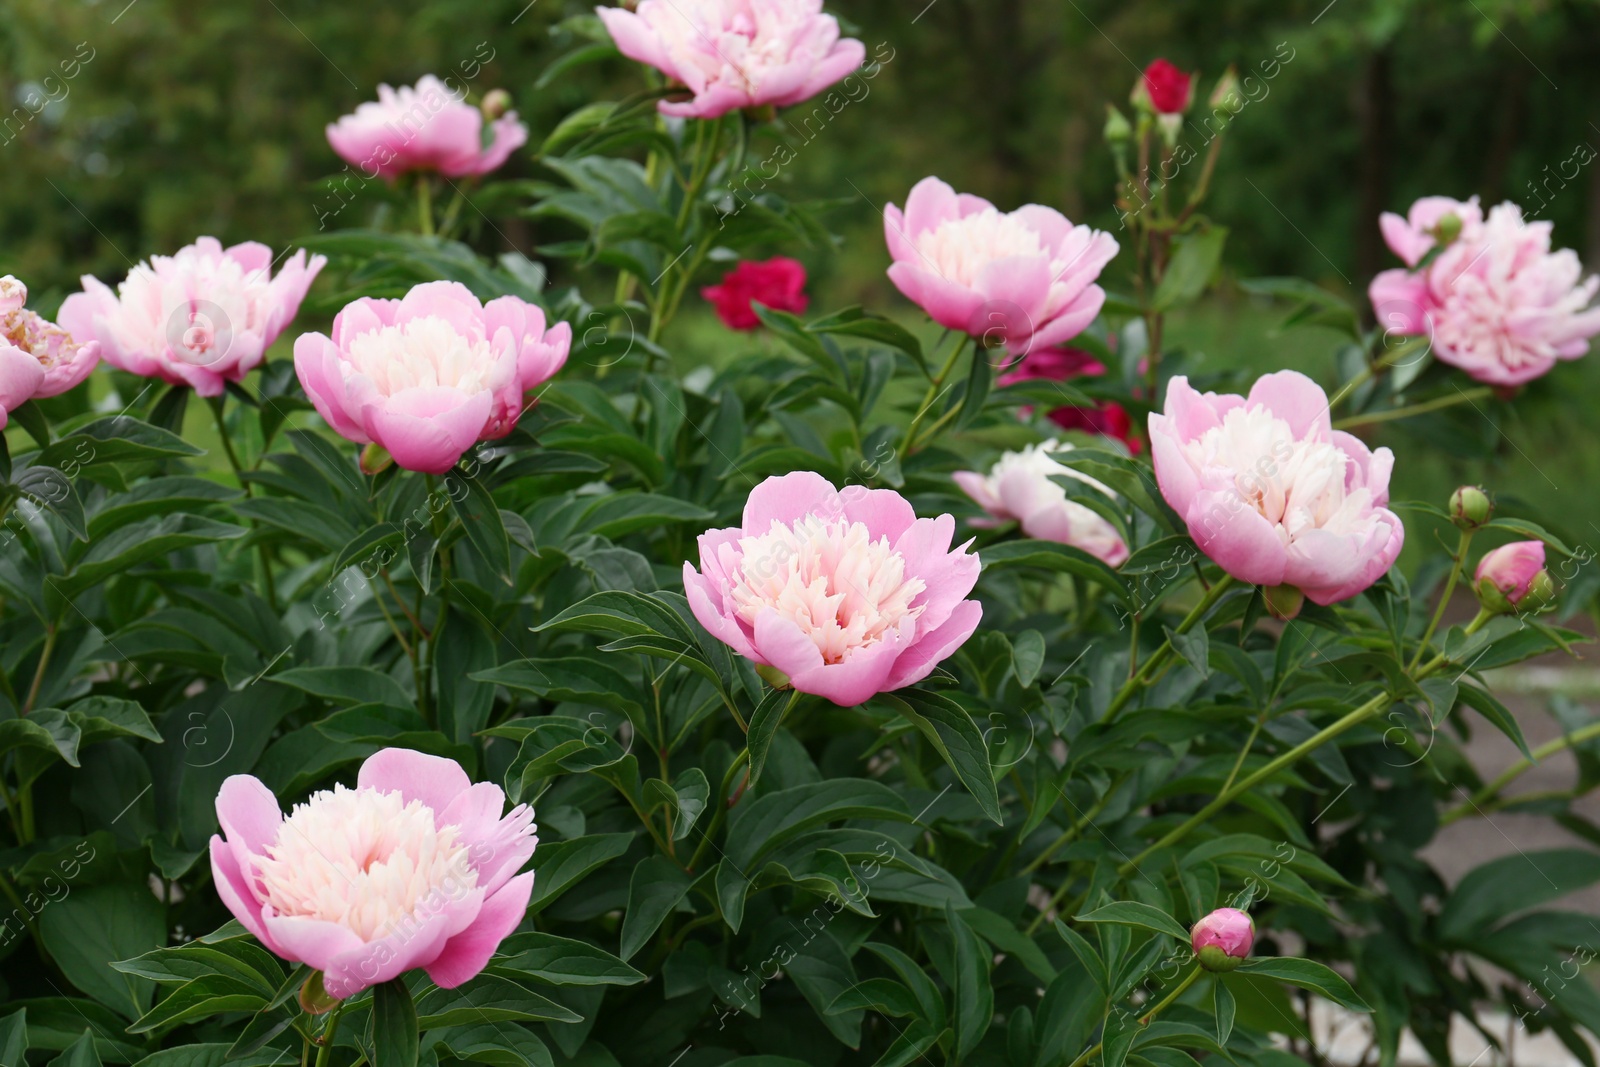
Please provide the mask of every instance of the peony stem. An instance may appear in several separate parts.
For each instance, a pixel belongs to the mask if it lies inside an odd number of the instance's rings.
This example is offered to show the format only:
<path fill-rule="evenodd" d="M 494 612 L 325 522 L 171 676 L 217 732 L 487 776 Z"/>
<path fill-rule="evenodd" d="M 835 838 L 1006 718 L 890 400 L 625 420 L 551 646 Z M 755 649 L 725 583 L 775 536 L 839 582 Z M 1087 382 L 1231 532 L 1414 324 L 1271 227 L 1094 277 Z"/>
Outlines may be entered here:
<path fill-rule="evenodd" d="M 1204 971 L 1197 965 L 1180 985 L 1138 1019 L 1138 1024 L 1141 1028 L 1149 1025 L 1157 1015 L 1168 1007 L 1180 996 L 1189 989 Z M 1104 1043 L 1103 1039 L 1087 1049 L 1072 1061 L 1070 1067 L 1081 1067 L 1098 1052 L 1102 1050 Z"/>
<path fill-rule="evenodd" d="M 431 199 L 431 185 L 426 176 L 419 174 L 417 181 L 418 217 L 420 232 L 423 236 L 431 237 L 435 235 Z"/>
<path fill-rule="evenodd" d="M 1447 662 L 1448 658 L 1445 652 L 1441 652 L 1419 670 L 1409 671 L 1414 681 L 1421 681 Z M 1470 636 L 1476 633 L 1494 616 L 1490 613 L 1480 608 L 1479 614 L 1464 628 L 1464 634 Z"/>
<path fill-rule="evenodd" d="M 1128 681 L 1124 684 L 1098 721 L 1101 725 L 1109 723 L 1122 710 L 1154 672 L 1172 654 L 1171 638 L 1165 640 Z M 1174 630 L 1175 635 L 1181 636 L 1193 628 L 1231 587 L 1234 582 L 1232 575 L 1224 575 L 1205 595 Z"/>
<path fill-rule="evenodd" d="M 966 347 L 969 338 L 963 334 L 956 342 L 941 368 L 931 381 L 928 389 L 907 431 L 906 438 L 906 447 L 908 455 L 917 449 L 916 439 L 922 423 L 938 398 L 945 383 Z"/>
<path fill-rule="evenodd" d="M 1195 827 L 1206 822 L 1236 797 L 1269 778 L 1323 744 L 1341 735 L 1389 705 L 1391 695 L 1384 691 L 1311 737 L 1235 783 L 1183 823 L 1118 868 L 1119 877 L 1124 877 L 1152 854 L 1178 841 Z"/>
<path fill-rule="evenodd" d="M 1360 386 L 1372 378 L 1376 372 L 1393 365 L 1413 353 L 1427 348 L 1432 341 L 1424 335 L 1409 340 L 1363 367 L 1354 377 L 1339 388 L 1329 400 L 1328 407 L 1330 411 L 1351 394 Z"/>
<path fill-rule="evenodd" d="M 340 1001 L 338 1005 L 331 1013 L 322 1035 L 318 1040 L 320 1046 L 316 1062 L 316 1067 L 327 1067 L 340 1021 L 348 1001 Z"/>
<path fill-rule="evenodd" d="M 226 393 L 209 399 L 208 405 L 212 411 L 223 451 L 235 474 L 241 489 L 247 499 L 254 497 L 251 483 L 243 477 L 244 469 L 233 443 L 225 419 Z M 268 551 L 264 542 L 258 542 L 256 548 L 261 577 L 262 593 L 270 609 L 277 612 L 277 601 L 274 578 L 272 573 Z M 253 530 L 260 529 L 254 519 L 250 521 Z"/>
<path fill-rule="evenodd" d="M 1600 736 L 1600 722 L 1595 722 L 1552 741 L 1532 751 L 1532 760 L 1522 759 L 1513 764 L 1498 776 L 1480 789 L 1466 802 L 1441 816 L 1440 825 L 1448 825 L 1474 812 L 1497 795 L 1510 783 L 1525 772 L 1555 753 L 1584 743 Z"/>
<path fill-rule="evenodd" d="M 1442 397 L 1429 401 L 1384 411 L 1350 417 L 1332 423 L 1336 430 L 1394 421 L 1438 410 L 1492 395 L 1492 390 L 1486 386 L 1459 392 L 1452 396 Z"/>
<path fill-rule="evenodd" d="M 706 829 L 702 835 L 702 841 L 692 856 L 686 868 L 691 873 L 697 869 L 706 851 L 712 846 L 712 840 L 726 819 L 734 779 L 739 770 L 748 763 L 750 756 L 749 750 L 745 747 L 730 765 L 719 787 L 711 824 Z"/>
<path fill-rule="evenodd" d="M 1412 660 L 1407 667 L 1407 673 L 1411 674 L 1415 673 L 1452 598 L 1467 559 L 1468 549 L 1474 533 L 1473 529 L 1463 529 L 1460 534 L 1452 566 L 1444 590 Z"/>

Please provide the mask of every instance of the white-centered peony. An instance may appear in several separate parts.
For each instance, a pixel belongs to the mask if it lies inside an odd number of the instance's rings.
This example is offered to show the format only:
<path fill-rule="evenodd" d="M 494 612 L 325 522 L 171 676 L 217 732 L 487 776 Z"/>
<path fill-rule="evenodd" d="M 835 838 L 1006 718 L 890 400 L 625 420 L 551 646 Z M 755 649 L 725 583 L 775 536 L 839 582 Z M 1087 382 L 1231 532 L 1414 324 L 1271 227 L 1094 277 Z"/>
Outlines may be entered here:
<path fill-rule="evenodd" d="M 905 559 L 884 536 L 874 540 L 864 523 L 805 515 L 791 525 L 774 519 L 766 533 L 739 538 L 737 560 L 728 568 L 732 579 L 727 595 L 740 619 L 753 627 L 766 609 L 771 608 L 795 624 L 814 643 L 827 665 L 845 662 L 850 656 L 881 641 L 886 634 L 917 618 L 923 608 L 911 604 L 927 587 L 919 577 L 906 578 Z"/>
<path fill-rule="evenodd" d="M 265 903 L 277 916 L 313 919 L 337 924 L 370 942 L 394 932 L 470 893 L 477 886 L 477 873 L 455 827 L 437 827 L 434 812 L 417 800 L 407 803 L 399 793 L 337 786 L 331 791 L 318 792 L 284 819 L 278 838 L 255 863 Z"/>
<path fill-rule="evenodd" d="M 1060 543 L 1080 549 L 1114 567 L 1128 559 L 1129 549 L 1114 525 L 1093 509 L 1069 497 L 1064 486 L 1054 479 L 1065 477 L 1078 481 L 1113 499 L 1115 494 L 1104 484 L 1060 462 L 1057 457 L 1074 449 L 1070 444 L 1053 440 L 1002 455 L 987 475 L 965 470 L 952 475 L 959 487 L 992 516 L 992 520 L 977 520 L 972 525 L 993 525 L 999 522 L 1017 521 L 1028 537 Z"/>
<path fill-rule="evenodd" d="M 945 221 L 933 230 L 922 233 L 913 243 L 934 269 L 947 281 L 967 287 L 975 286 L 990 263 L 1016 256 L 1043 256 L 1048 254 L 1038 232 L 1018 217 L 990 207 L 978 213 Z"/>
<path fill-rule="evenodd" d="M 1351 458 L 1330 441 L 1317 439 L 1311 434 L 1297 440 L 1288 423 L 1263 406 L 1228 410 L 1220 423 L 1183 446 L 1192 464 L 1199 468 L 1221 468 L 1232 472 L 1234 486 L 1244 503 L 1274 525 L 1285 545 L 1307 529 L 1325 529 L 1340 533 L 1353 533 L 1365 527 L 1374 502 L 1371 491 L 1364 485 L 1347 486 L 1346 472 Z"/>
<path fill-rule="evenodd" d="M 358 335 L 350 342 L 348 359 L 353 370 L 368 377 L 379 394 L 388 398 L 408 389 L 435 387 L 454 388 L 470 393 L 503 387 L 510 372 L 509 366 L 497 367 L 494 351 L 486 340 L 464 336 L 449 322 L 437 316 L 427 316 Z"/>

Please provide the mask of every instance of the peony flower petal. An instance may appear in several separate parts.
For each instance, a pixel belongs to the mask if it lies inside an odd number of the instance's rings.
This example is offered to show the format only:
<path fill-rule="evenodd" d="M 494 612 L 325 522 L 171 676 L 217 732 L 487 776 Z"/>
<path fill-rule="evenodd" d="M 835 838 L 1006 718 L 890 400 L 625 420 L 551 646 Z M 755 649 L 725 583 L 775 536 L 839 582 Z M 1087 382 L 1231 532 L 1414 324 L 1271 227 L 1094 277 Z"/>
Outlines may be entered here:
<path fill-rule="evenodd" d="M 406 801 L 417 800 L 437 814 L 447 810 L 451 802 L 471 787 L 472 783 L 459 764 L 450 759 L 400 748 L 386 748 L 367 758 L 358 772 L 358 787 L 383 792 L 399 792 Z"/>
<path fill-rule="evenodd" d="M 435 984 L 444 989 L 455 988 L 481 972 L 505 937 L 514 931 L 526 913 L 534 882 L 535 873 L 529 872 L 512 879 L 486 899 L 472 924 L 449 939 L 440 953 L 424 968 Z"/>

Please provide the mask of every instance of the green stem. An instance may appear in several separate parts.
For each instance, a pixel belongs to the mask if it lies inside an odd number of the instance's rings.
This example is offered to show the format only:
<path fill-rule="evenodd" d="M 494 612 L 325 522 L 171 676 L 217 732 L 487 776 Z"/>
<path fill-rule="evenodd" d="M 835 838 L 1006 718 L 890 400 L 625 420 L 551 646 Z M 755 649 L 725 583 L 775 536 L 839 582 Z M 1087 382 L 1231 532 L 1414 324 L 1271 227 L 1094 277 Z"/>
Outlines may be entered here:
<path fill-rule="evenodd" d="M 1109 723 L 1122 710 L 1154 672 L 1173 652 L 1170 638 L 1167 638 L 1123 686 L 1098 721 L 1102 724 Z M 1192 629 L 1231 587 L 1235 581 L 1231 575 L 1223 575 L 1211 588 L 1174 630 L 1175 635 L 1182 636 Z"/>
<path fill-rule="evenodd" d="M 1264 725 L 1268 709 L 1264 709 L 1256 719 L 1245 746 L 1241 750 L 1222 788 L 1224 792 L 1230 787 L 1236 779 Z"/>
<path fill-rule="evenodd" d="M 25 717 L 32 711 L 41 690 L 44 677 L 55 647 L 59 631 L 55 625 L 46 626 L 46 633 L 39 660 L 26 697 L 21 710 L 21 716 Z"/>
<path fill-rule="evenodd" d="M 222 447 L 242 491 L 247 499 L 254 497 L 251 483 L 243 477 L 244 469 L 231 438 L 225 419 L 226 393 L 209 399 L 208 405 L 212 411 Z M 260 571 L 262 593 L 270 609 L 277 612 L 277 601 L 274 577 L 271 568 L 269 555 L 266 544 L 258 541 L 256 547 L 258 564 Z M 251 529 L 259 529 L 258 523 L 251 519 Z"/>
<path fill-rule="evenodd" d="M 1125 876 L 1151 855 L 1183 838 L 1188 832 L 1210 819 L 1236 797 L 1269 778 L 1323 744 L 1341 735 L 1389 705 L 1391 696 L 1385 691 L 1360 706 L 1310 738 L 1279 756 L 1218 794 L 1216 798 L 1194 815 L 1120 867 L 1118 876 Z"/>
<path fill-rule="evenodd" d="M 1159 1013 L 1166 1009 L 1179 997 L 1190 988 L 1204 971 L 1198 965 L 1180 984 L 1160 1002 L 1139 1018 L 1138 1023 L 1141 1028 L 1149 1025 Z M 1074 1059 L 1069 1067 L 1081 1067 L 1098 1052 L 1103 1050 L 1103 1040 L 1091 1046 Z"/>
<path fill-rule="evenodd" d="M 1414 655 L 1407 668 L 1407 673 L 1415 673 L 1450 602 L 1463 570 L 1467 558 L 1469 546 L 1475 531 L 1471 529 L 1463 529 L 1460 534 L 1455 554 L 1452 558 L 1453 564 L 1442 595 Z"/>
<path fill-rule="evenodd" d="M 1092 819 L 1098 815 L 1108 803 L 1111 797 L 1122 783 L 1122 779 L 1118 779 L 1092 807 L 1088 812 L 1083 814 L 1053 842 L 1021 870 L 1024 875 L 1030 874 L 1046 863 L 1061 848 L 1072 841 Z"/>
<path fill-rule="evenodd" d="M 907 431 L 906 440 L 908 453 L 914 451 L 919 428 L 938 397 L 943 386 L 966 347 L 969 337 L 964 335 L 959 337 L 940 370 L 931 381 L 927 391 Z"/>
<path fill-rule="evenodd" d="M 435 235 L 432 207 L 432 196 L 431 183 L 425 174 L 419 174 L 416 182 L 418 207 L 418 217 L 420 233 L 425 236 L 431 237 Z"/>
<path fill-rule="evenodd" d="M 1468 402 L 1491 395 L 1492 391 L 1489 387 L 1480 387 L 1429 401 L 1379 412 L 1349 417 L 1332 423 L 1336 430 L 1394 421 Z"/>
<path fill-rule="evenodd" d="M 1420 681 L 1429 676 L 1448 661 L 1449 657 L 1442 651 L 1419 670 L 1409 671 L 1414 681 Z M 1489 621 L 1494 618 L 1493 614 L 1480 608 L 1477 615 L 1464 629 L 1464 634 L 1470 636 L 1476 633 Z"/>
<path fill-rule="evenodd" d="M 691 872 L 697 870 L 706 852 L 712 845 L 712 840 L 726 818 L 729 805 L 728 800 L 734 778 L 741 768 L 748 763 L 750 756 L 749 750 L 745 747 L 731 764 L 720 783 L 711 824 L 704 831 L 701 842 L 692 856 L 686 869 Z"/>
<path fill-rule="evenodd" d="M 1600 736 L 1600 722 L 1595 722 L 1532 750 L 1532 759 L 1520 759 L 1474 794 L 1467 802 L 1444 814 L 1440 820 L 1441 825 L 1448 825 L 1470 814 L 1496 796 L 1510 783 L 1537 764 L 1558 752 L 1581 744 Z"/>
<path fill-rule="evenodd" d="M 1339 388 L 1330 399 L 1328 405 L 1330 411 L 1355 391 L 1358 387 L 1374 377 L 1377 372 L 1393 365 L 1411 354 L 1427 347 L 1432 342 L 1426 335 L 1410 339 L 1389 352 L 1370 362 L 1349 381 Z"/>
<path fill-rule="evenodd" d="M 316 1061 L 316 1067 L 327 1067 L 340 1021 L 346 1006 L 347 1001 L 340 1001 L 339 1005 L 333 1009 L 319 1041 L 320 1047 Z"/>

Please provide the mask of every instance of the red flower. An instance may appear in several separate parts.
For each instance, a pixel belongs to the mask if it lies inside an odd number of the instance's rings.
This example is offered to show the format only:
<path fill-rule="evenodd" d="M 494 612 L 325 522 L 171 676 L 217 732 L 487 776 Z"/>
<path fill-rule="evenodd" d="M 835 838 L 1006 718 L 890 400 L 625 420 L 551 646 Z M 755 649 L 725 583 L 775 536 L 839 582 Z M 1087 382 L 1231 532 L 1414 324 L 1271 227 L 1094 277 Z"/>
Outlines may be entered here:
<path fill-rule="evenodd" d="M 1039 379 L 1054 381 L 1065 381 L 1082 376 L 1097 376 L 1106 373 L 1106 367 L 1086 351 L 1071 348 L 1058 347 L 1031 353 L 1016 364 L 1014 368 L 996 380 L 1001 387 L 1017 382 Z M 1143 444 L 1132 432 L 1132 419 L 1124 407 L 1112 401 L 1102 401 L 1094 408 L 1089 409 L 1066 406 L 1054 409 L 1048 413 L 1048 418 L 1062 428 L 1107 436 L 1121 441 L 1132 454 L 1140 454 Z"/>
<path fill-rule="evenodd" d="M 1156 59 L 1144 71 L 1141 81 L 1144 96 L 1155 111 L 1161 114 L 1181 114 L 1187 110 L 1193 99 L 1193 75 L 1183 72 L 1165 59 Z M 1141 94 L 1136 89 L 1136 97 Z"/>
<path fill-rule="evenodd" d="M 724 277 L 721 284 L 702 289 L 702 296 L 711 303 L 724 324 L 733 330 L 755 330 L 762 324 L 751 304 L 757 302 L 768 308 L 799 314 L 806 310 L 809 300 L 803 291 L 807 280 L 805 268 L 796 260 L 785 257 L 775 257 L 764 262 L 742 261 Z"/>

